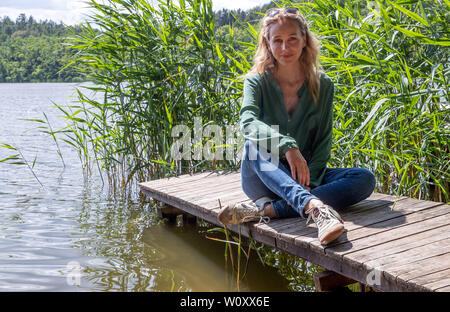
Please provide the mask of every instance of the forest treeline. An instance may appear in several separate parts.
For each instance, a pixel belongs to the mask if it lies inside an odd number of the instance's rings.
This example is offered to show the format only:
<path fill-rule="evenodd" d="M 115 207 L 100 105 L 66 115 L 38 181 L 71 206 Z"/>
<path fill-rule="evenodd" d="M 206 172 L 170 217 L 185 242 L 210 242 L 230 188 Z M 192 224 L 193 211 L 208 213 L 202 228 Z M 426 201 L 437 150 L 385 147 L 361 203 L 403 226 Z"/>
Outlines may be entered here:
<path fill-rule="evenodd" d="M 228 141 L 230 126 L 238 125 L 243 89 L 243 75 L 251 69 L 251 59 L 256 51 L 258 11 L 265 12 L 272 4 L 246 11 L 213 11 L 212 0 L 160 0 L 158 8 L 151 6 L 147 0 L 107 0 L 112 5 L 100 5 L 94 0 L 88 3 L 95 12 L 90 23 L 83 24 L 66 46 L 55 41 L 68 36 L 63 27 L 48 22 L 38 27 L 23 16 L 21 21 L 0 22 L 2 66 L 10 66 L 6 72 L 8 79 L 22 77 L 23 81 L 33 75 L 38 82 L 39 72 L 33 64 L 39 57 L 47 66 L 52 60 L 59 63 L 41 70 L 46 79 L 59 79 L 47 73 L 65 66 L 62 60 L 67 57 L 72 65 L 57 75 L 66 74 L 68 82 L 71 67 L 94 83 L 78 92 L 78 101 L 66 105 L 55 104 L 63 113 L 68 125 L 56 132 L 49 126 L 47 132 L 78 149 L 80 159 L 87 173 L 95 167 L 106 174 L 112 189 L 128 188 L 132 191 L 136 181 L 146 181 L 171 175 L 211 170 L 239 169 L 238 151 L 242 150 L 238 139 Z M 306 1 L 301 5 L 291 0 L 280 0 L 283 7 L 297 6 L 309 22 L 310 31 L 320 40 L 320 61 L 323 69 L 335 84 L 332 158 L 329 167 L 359 167 L 371 169 L 377 177 L 377 192 L 387 194 L 448 203 L 450 199 L 449 104 L 449 4 L 440 0 L 366 0 L 324 0 Z M 183 144 L 183 159 L 172 157 L 172 146 L 180 142 L 173 130 L 182 124 L 187 133 L 196 128 L 196 120 L 200 120 L 209 134 L 200 144 Z M 212 125 L 226 130 L 226 144 L 220 131 L 212 138 Z M 209 158 L 200 159 L 189 158 L 199 149 Z M 92 96 L 90 91 L 104 93 L 100 100 Z M 94 25 L 102 25 L 101 32 L 93 29 Z"/>
<path fill-rule="evenodd" d="M 84 77 L 74 69 L 69 67 L 61 71 L 65 66 L 71 57 L 73 52 L 69 50 L 65 44 L 66 39 L 72 32 L 62 23 L 58 24 L 53 21 L 37 21 L 31 16 L 28 17 L 24 14 L 20 14 L 16 20 L 14 21 L 7 17 L 0 18 L 0 82 L 64 82 L 83 81 Z M 71 27 L 75 32 L 80 30 L 78 26 Z"/>
<path fill-rule="evenodd" d="M 66 43 L 69 36 L 80 31 L 79 25 L 69 26 L 49 20 L 37 21 L 32 16 L 28 17 L 24 14 L 20 14 L 15 21 L 7 17 L 0 17 L 0 82 L 77 82 L 86 80 L 84 75 L 72 67 L 66 67 L 75 52 L 68 48 Z M 215 27 L 219 37 L 226 32 L 225 28 L 231 26 L 235 27 L 235 37 L 240 41 L 251 41 L 251 36 L 240 27 L 240 23 L 256 23 L 260 17 L 256 12 L 262 12 L 277 5 L 273 2 L 244 11 L 240 9 L 234 10 L 223 9 L 215 12 Z"/>

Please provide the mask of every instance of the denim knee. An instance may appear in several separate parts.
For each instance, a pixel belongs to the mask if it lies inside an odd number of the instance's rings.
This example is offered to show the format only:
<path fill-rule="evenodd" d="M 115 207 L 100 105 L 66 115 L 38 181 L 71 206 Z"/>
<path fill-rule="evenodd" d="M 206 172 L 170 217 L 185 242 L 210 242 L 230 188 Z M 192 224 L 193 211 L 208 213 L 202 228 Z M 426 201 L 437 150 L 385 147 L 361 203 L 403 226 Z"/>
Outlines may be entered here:
<path fill-rule="evenodd" d="M 372 193 L 374 189 L 376 184 L 376 180 L 375 176 L 372 171 L 369 170 L 364 168 L 358 168 L 359 174 L 361 181 L 361 185 L 360 183 L 361 189 L 362 197 L 366 198 L 370 196 Z"/>

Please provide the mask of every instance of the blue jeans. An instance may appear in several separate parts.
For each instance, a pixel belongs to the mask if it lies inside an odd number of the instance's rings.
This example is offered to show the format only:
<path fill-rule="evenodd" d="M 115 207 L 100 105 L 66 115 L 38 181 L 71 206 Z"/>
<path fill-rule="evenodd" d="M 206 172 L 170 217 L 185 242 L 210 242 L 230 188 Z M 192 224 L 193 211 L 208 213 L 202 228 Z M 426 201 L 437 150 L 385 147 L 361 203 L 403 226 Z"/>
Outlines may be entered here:
<path fill-rule="evenodd" d="M 255 201 L 262 197 L 269 197 L 276 216 L 277 218 L 298 217 L 306 217 L 303 210 L 307 203 L 312 199 L 318 199 L 336 209 L 339 210 L 356 203 L 370 196 L 374 190 L 375 184 L 375 178 L 373 173 L 369 170 L 362 168 L 327 168 L 321 185 L 316 187 L 309 191 L 292 178 L 289 165 L 284 158 L 272 160 L 267 152 L 262 155 L 256 145 L 250 141 L 246 141 L 244 152 L 241 164 L 241 180 L 243 191 L 251 200 Z"/>

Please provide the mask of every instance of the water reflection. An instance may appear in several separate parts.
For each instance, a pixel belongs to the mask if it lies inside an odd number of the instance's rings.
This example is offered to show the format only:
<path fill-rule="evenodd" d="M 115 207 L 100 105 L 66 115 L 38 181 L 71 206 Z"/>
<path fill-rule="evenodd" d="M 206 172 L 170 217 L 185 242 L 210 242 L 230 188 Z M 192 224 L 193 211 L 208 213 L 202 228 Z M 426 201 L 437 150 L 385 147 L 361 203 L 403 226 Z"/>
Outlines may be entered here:
<path fill-rule="evenodd" d="M 84 279 L 97 290 L 108 291 L 112 290 L 127 291 L 232 291 L 237 290 L 235 276 L 225 260 L 223 244 L 206 238 L 206 232 L 209 227 L 205 225 L 184 225 L 180 222 L 174 226 L 158 219 L 151 205 L 144 206 L 130 201 L 113 199 L 94 202 L 84 202 L 80 217 L 80 231 L 85 236 L 96 237 L 95 240 L 81 240 L 75 246 L 81 249 L 84 255 L 90 258 L 96 257 L 96 262 L 80 263 L 83 269 L 81 287 Z M 287 280 L 274 268 L 263 266 L 255 254 L 250 259 L 247 275 L 240 283 L 240 291 L 289 291 Z"/>
<path fill-rule="evenodd" d="M 207 224 L 200 222 L 195 226 L 169 225 L 158 219 L 152 204 L 139 202 L 138 198 L 110 194 L 97 175 L 84 177 L 77 153 L 67 144 L 60 144 L 66 166 L 63 167 L 52 139 L 35 129 L 36 125 L 19 118 L 42 118 L 42 112 L 46 113 L 55 130 L 65 126 L 58 110 L 52 107 L 51 101 L 59 104 L 70 103 L 76 84 L 55 83 L 51 84 L 0 84 L 2 99 L 0 103 L 0 142 L 9 143 L 20 148 L 27 160 L 37 159 L 34 171 L 44 186 L 40 186 L 26 167 L 0 164 L 0 275 L 0 291 L 232 291 L 237 289 L 235 275 L 225 261 L 223 244 L 206 238 Z M 250 258 L 248 271 L 239 288 L 243 291 L 264 291 L 313 290 L 312 273 L 317 268 L 293 257 L 268 249 L 262 249 L 263 264 L 254 252 Z M 9 152 L 0 148 L 0 159 L 9 156 Z"/>

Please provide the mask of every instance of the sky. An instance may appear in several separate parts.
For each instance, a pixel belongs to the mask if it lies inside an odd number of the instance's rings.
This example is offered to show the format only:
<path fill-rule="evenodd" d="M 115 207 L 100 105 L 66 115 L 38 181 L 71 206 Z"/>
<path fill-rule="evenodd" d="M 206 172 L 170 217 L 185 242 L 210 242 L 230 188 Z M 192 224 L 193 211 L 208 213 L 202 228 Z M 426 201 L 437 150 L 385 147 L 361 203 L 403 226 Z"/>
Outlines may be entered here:
<path fill-rule="evenodd" d="M 58 23 L 61 21 L 68 26 L 82 22 L 86 17 L 89 11 L 86 8 L 85 0 L 0 0 L 0 17 L 8 16 L 14 21 L 21 13 L 25 13 L 28 18 L 31 14 L 35 20 L 52 20 Z M 232 9 L 241 9 L 246 10 L 262 4 L 270 2 L 270 0 L 213 0 L 213 10 L 219 10 L 223 8 Z"/>

